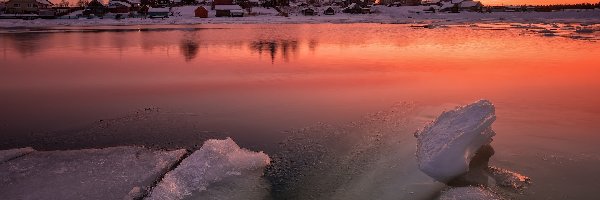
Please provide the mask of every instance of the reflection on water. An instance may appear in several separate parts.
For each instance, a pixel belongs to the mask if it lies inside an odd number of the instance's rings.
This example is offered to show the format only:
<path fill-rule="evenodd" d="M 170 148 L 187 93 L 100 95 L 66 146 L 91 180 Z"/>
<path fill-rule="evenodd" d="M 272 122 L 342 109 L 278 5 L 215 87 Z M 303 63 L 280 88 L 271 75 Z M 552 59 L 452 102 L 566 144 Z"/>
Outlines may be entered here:
<path fill-rule="evenodd" d="M 231 135 L 242 147 L 267 151 L 284 137 L 282 131 L 314 125 L 320 122 L 333 123 L 353 121 L 367 113 L 386 109 L 395 102 L 414 101 L 422 111 L 421 121 L 430 120 L 445 109 L 484 98 L 496 103 L 497 113 L 494 165 L 515 170 L 532 177 L 534 183 L 530 189 L 542 199 L 568 191 L 573 199 L 591 197 L 590 188 L 597 186 L 598 173 L 587 173 L 596 171 L 600 149 L 597 145 L 600 115 L 600 96 L 596 91 L 600 91 L 600 44 L 587 40 L 574 40 L 569 37 L 543 37 L 524 28 L 488 29 L 468 27 L 436 28 L 432 29 L 412 28 L 406 25 L 354 24 L 296 25 L 207 25 L 119 27 L 122 31 L 104 31 L 115 27 L 76 28 L 61 30 L 39 30 L 35 33 L 0 33 L 0 43 L 3 53 L 0 64 L 0 148 L 28 145 L 36 133 L 58 134 L 79 129 L 97 120 L 116 118 L 139 108 L 157 107 L 183 114 L 171 115 L 141 115 L 135 118 L 139 127 L 130 128 L 128 120 L 116 120 L 117 125 L 103 129 L 104 122 L 97 122 L 89 135 L 112 129 L 134 144 L 142 134 L 129 134 L 135 132 L 153 133 L 142 137 L 162 140 L 166 134 L 184 139 L 173 142 L 184 145 L 206 132 Z M 54 148 L 57 141 L 45 136 L 39 147 Z M 101 135 L 99 145 L 110 145 L 111 135 Z M 70 143 L 84 148 L 85 141 L 71 138 Z M 571 162 L 572 154 L 579 163 Z"/>
<path fill-rule="evenodd" d="M 23 33 L 19 34 L 7 34 L 2 36 L 7 38 L 6 43 L 12 47 L 16 51 L 24 57 L 33 56 L 41 50 L 43 44 L 43 40 L 48 38 L 48 35 L 43 34 L 27 33 Z"/>
<path fill-rule="evenodd" d="M 576 119 L 586 120 L 588 115 L 595 116 L 600 110 L 598 106 L 587 102 L 598 102 L 599 96 L 589 92 L 599 88 L 597 61 L 600 56 L 599 46 L 596 42 L 572 40 L 560 37 L 541 37 L 520 29 L 482 30 L 470 27 L 457 27 L 438 29 L 415 29 L 405 25 L 352 24 L 348 25 L 301 25 L 214 25 L 72 28 L 38 30 L 34 33 L 1 33 L 0 42 L 3 50 L 2 65 L 0 69 L 0 92 L 4 98 L 2 118 L 16 130 L 35 128 L 42 129 L 63 127 L 80 120 L 90 121 L 149 106 L 168 106 L 217 113 L 240 112 L 239 121 L 255 113 L 262 113 L 265 124 L 270 119 L 287 116 L 286 112 L 293 112 L 298 118 L 288 123 L 281 123 L 281 127 L 313 121 L 337 119 L 383 108 L 391 103 L 404 100 L 414 100 L 431 104 L 462 104 L 484 97 L 514 110 L 505 111 L 517 119 L 532 120 L 516 108 L 543 113 L 549 109 L 584 113 Z M 310 106 L 329 110 L 328 114 L 318 114 Z M 38 103 L 35 99 L 44 99 L 49 103 Z M 213 110 L 215 102 L 223 110 Z"/>
<path fill-rule="evenodd" d="M 277 55 L 281 51 L 281 57 L 285 62 L 289 62 L 289 54 L 291 53 L 294 55 L 296 55 L 299 49 L 298 45 L 298 41 L 289 41 L 285 40 L 277 41 L 270 41 L 261 40 L 257 41 L 250 42 L 250 49 L 257 52 L 261 56 L 265 51 L 269 53 L 272 63 L 274 62 Z M 313 44 L 308 44 L 311 45 Z"/>
<path fill-rule="evenodd" d="M 197 55 L 199 51 L 199 44 L 194 36 L 196 35 L 192 33 L 185 35 L 182 40 L 180 46 L 180 51 L 183 55 L 186 61 L 188 62 L 194 59 Z"/>

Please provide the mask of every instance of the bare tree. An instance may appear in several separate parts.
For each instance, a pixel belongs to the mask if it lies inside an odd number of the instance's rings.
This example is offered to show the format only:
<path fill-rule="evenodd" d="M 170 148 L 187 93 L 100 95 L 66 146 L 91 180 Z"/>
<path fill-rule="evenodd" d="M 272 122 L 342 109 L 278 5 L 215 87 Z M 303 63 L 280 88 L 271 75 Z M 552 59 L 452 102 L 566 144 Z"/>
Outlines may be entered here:
<path fill-rule="evenodd" d="M 60 7 L 69 7 L 69 3 L 70 4 L 68 0 L 61 0 L 59 4 L 57 5 Z"/>
<path fill-rule="evenodd" d="M 89 3 L 89 1 L 87 0 L 78 0 L 76 4 L 78 7 L 86 7 Z"/>

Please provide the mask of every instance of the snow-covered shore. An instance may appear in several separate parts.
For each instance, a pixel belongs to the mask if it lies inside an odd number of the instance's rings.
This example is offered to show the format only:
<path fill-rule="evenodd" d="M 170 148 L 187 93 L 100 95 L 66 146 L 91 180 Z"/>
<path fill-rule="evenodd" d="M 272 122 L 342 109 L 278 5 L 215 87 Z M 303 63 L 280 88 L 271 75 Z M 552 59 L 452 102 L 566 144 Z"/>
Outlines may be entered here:
<path fill-rule="evenodd" d="M 140 25 L 146 25 L 177 24 L 181 25 L 192 24 L 283 24 L 306 23 L 310 24 L 319 23 L 366 23 L 405 24 L 435 24 L 446 25 L 480 23 L 500 23 L 504 22 L 527 23 L 567 23 L 600 24 L 600 10 L 578 11 L 540 12 L 506 12 L 484 13 L 471 12 L 451 13 L 426 13 L 422 11 L 427 8 L 422 6 L 408 7 L 397 7 L 375 6 L 372 14 L 356 14 L 338 13 L 330 15 L 304 16 L 300 14 L 292 14 L 288 17 L 278 16 L 274 9 L 260 8 L 253 8 L 252 13 L 244 17 L 231 18 L 227 17 L 214 17 L 214 11 L 209 9 L 209 18 L 200 18 L 194 17 L 194 10 L 197 6 L 185 6 L 183 7 L 174 7 L 172 11 L 175 15 L 165 19 L 129 18 L 118 20 L 109 17 L 89 19 L 85 18 L 71 19 L 38 19 L 32 20 L 6 19 L 0 20 L 0 27 L 6 28 L 33 27 L 78 26 Z"/>

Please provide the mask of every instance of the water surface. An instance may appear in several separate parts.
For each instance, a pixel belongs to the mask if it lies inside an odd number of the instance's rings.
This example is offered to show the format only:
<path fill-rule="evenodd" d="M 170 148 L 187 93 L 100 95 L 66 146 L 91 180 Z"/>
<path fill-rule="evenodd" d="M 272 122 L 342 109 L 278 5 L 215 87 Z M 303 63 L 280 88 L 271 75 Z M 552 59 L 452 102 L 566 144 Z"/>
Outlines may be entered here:
<path fill-rule="evenodd" d="M 534 182 L 524 197 L 538 199 L 570 199 L 595 197 L 593 189 L 599 187 L 600 148 L 599 144 L 600 96 L 600 44 L 592 40 L 576 40 L 571 37 L 546 37 L 525 28 L 485 29 L 479 27 L 417 28 L 406 25 L 356 24 L 291 25 L 204 25 L 170 26 L 70 27 L 65 28 L 3 31 L 0 35 L 0 113 L 1 149 L 31 145 L 39 149 L 64 149 L 139 144 L 171 148 L 198 145 L 192 139 L 231 136 L 243 147 L 277 153 L 277 143 L 287 136 L 288 131 L 323 123 L 340 124 L 360 120 L 369 113 L 388 110 L 397 102 L 414 102 L 417 108 L 412 127 L 417 128 L 444 110 L 484 98 L 495 103 L 497 111 L 494 164 L 531 176 Z M 82 133 L 92 138 L 74 137 Z M 406 129 L 402 134 L 413 134 Z"/>

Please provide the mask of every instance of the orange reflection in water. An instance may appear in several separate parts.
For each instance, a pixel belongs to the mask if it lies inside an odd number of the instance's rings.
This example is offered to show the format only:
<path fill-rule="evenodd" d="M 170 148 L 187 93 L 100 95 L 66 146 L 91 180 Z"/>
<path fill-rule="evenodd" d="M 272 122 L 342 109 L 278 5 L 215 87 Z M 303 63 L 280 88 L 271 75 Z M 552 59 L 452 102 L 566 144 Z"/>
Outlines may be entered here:
<path fill-rule="evenodd" d="M 3 52 L 0 70 L 1 117 L 5 129 L 14 134 L 34 130 L 59 129 L 100 119 L 113 117 L 137 108 L 156 106 L 201 113 L 230 119 L 232 124 L 250 121 L 255 125 L 274 132 L 317 122 L 347 121 L 387 107 L 397 101 L 416 101 L 424 105 L 455 105 L 467 103 L 482 98 L 490 99 L 497 104 L 500 125 L 527 122 L 542 124 L 547 128 L 561 123 L 563 128 L 580 127 L 578 134 L 588 134 L 595 128 L 600 112 L 598 92 L 600 88 L 599 74 L 600 46 L 595 42 L 573 40 L 565 38 L 547 38 L 528 34 L 521 30 L 490 31 L 458 27 L 444 29 L 415 29 L 402 25 L 355 24 L 351 25 L 218 25 L 178 26 L 112 27 L 88 28 L 84 31 L 69 29 L 73 32 L 3 34 L 0 40 Z"/>

